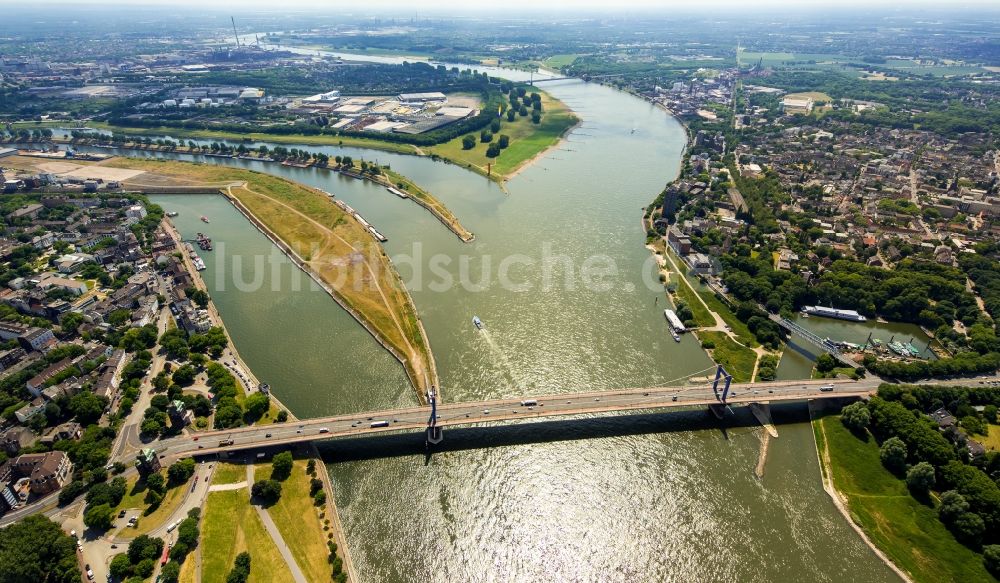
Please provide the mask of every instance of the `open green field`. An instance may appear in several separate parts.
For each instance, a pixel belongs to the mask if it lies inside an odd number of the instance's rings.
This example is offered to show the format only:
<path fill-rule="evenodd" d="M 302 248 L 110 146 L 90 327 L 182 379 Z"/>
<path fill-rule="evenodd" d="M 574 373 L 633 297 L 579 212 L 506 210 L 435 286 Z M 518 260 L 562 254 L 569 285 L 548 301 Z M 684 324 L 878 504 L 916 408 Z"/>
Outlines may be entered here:
<path fill-rule="evenodd" d="M 310 269 L 333 289 L 339 299 L 403 360 L 404 367 L 420 397 L 424 398 L 430 385 L 436 383 L 430 350 L 418 320 L 417 312 L 396 271 L 381 247 L 358 222 L 337 206 L 322 192 L 280 177 L 258 172 L 222 166 L 153 159 L 114 158 L 104 163 L 109 166 L 148 171 L 128 182 L 129 187 L 150 184 L 165 186 L 204 183 L 220 185 L 227 196 L 240 202 L 265 226 L 299 255 Z M 363 270 L 354 263 L 363 264 Z"/>
<path fill-rule="evenodd" d="M 793 66 L 807 64 L 844 63 L 851 62 L 859 62 L 861 58 L 853 58 L 842 55 L 833 54 L 807 53 L 765 52 L 755 52 L 743 51 L 741 55 L 741 64 L 747 67 L 760 61 L 764 67 L 772 67 Z"/>
<path fill-rule="evenodd" d="M 994 451 L 1000 451 L 1000 425 L 996 425 L 990 424 L 988 427 L 988 436 L 984 438 L 979 438 L 985 447 Z"/>
<path fill-rule="evenodd" d="M 832 102 L 833 98 L 829 95 L 825 93 L 812 91 L 812 92 L 791 93 L 786 96 L 787 98 L 800 99 L 811 99 L 815 102 Z"/>
<path fill-rule="evenodd" d="M 918 583 L 996 581 L 983 567 L 982 557 L 958 542 L 939 520 L 934 509 L 919 502 L 911 496 L 904 482 L 893 475 L 881 464 L 878 445 L 869 434 L 864 442 L 846 429 L 835 414 L 813 421 L 815 435 L 821 451 L 829 451 L 829 469 L 833 484 L 847 499 L 847 506 L 854 521 L 860 525 L 870 539 L 899 567 L 906 572 Z"/>
<path fill-rule="evenodd" d="M 563 67 L 571 65 L 580 55 L 578 54 L 555 54 L 543 60 L 542 64 L 550 69 L 559 70 Z"/>
<path fill-rule="evenodd" d="M 233 484 L 245 481 L 246 477 L 245 466 L 240 464 L 222 462 L 218 462 L 214 471 L 212 480 L 212 484 Z"/>
<path fill-rule="evenodd" d="M 282 494 L 278 502 L 267 509 L 289 547 L 296 562 L 309 581 L 329 581 L 330 566 L 327 560 L 329 551 L 326 545 L 328 531 L 323 531 L 323 525 L 318 514 L 321 508 L 315 506 L 309 492 L 311 478 L 306 472 L 307 460 L 296 460 L 290 477 L 282 482 Z M 269 479 L 272 469 L 270 463 L 255 466 L 255 480 Z M 318 465 L 317 471 L 324 471 L 322 465 Z"/>
<path fill-rule="evenodd" d="M 486 153 L 489 144 L 480 142 L 478 133 L 474 134 L 478 141 L 472 150 L 463 150 L 462 135 L 447 142 L 424 149 L 429 153 L 435 154 L 484 175 L 491 174 L 498 178 L 507 178 L 527 162 L 557 143 L 566 132 L 579 120 L 566 105 L 534 87 L 527 87 L 528 92 L 539 92 L 542 100 L 542 117 L 539 124 L 533 124 L 530 115 L 523 117 L 517 115 L 514 122 L 508 122 L 506 116 L 501 117 L 501 130 L 493 137 L 496 141 L 502 133 L 510 137 L 510 145 L 496 158 L 487 158 Z M 492 163 L 491 171 L 486 167 Z"/>
<path fill-rule="evenodd" d="M 727 372 L 732 375 L 734 382 L 749 382 L 756 362 L 756 354 L 750 349 L 739 345 L 723 332 L 715 331 L 699 331 L 698 336 L 701 341 L 711 340 L 715 344 L 715 348 L 711 350 L 712 358 L 715 362 L 724 366 Z"/>
<path fill-rule="evenodd" d="M 251 556 L 250 583 L 293 582 L 292 575 L 256 512 L 250 505 L 248 490 L 239 490 L 209 492 L 203 511 L 200 548 L 202 560 L 201 581 L 205 583 L 224 583 L 237 554 L 246 550 Z"/>

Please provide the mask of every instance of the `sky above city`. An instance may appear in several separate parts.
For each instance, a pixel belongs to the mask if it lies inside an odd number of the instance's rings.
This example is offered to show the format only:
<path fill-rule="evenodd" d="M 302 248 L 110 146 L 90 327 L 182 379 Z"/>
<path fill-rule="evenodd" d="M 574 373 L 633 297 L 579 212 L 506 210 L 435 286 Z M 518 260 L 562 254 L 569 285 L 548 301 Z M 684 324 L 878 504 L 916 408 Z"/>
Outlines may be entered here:
<path fill-rule="evenodd" d="M 285 10 L 292 7 L 324 12 L 356 13 L 389 10 L 409 13 L 430 12 L 442 12 L 457 13 L 479 11 L 499 11 L 510 15 L 510 9 L 515 7 L 522 10 L 575 13 L 582 10 L 610 13 L 623 10 L 699 12 L 711 17 L 711 11 L 721 9 L 758 10 L 764 8 L 781 8 L 785 10 L 820 9 L 825 10 L 851 8 L 930 9 L 939 8 L 951 10 L 960 7 L 997 7 L 997 0 L 839 0 L 834 4 L 826 0 L 757 0 L 751 3 L 735 0 L 703 0 L 693 3 L 688 0 L 620 0 L 612 5 L 605 0 L 494 0 L 464 0 L 460 3 L 450 0 L 420 0 L 416 2 L 399 0 L 367 0 L 361 4 L 340 1 L 284 0 L 279 4 L 269 0 L 137 0 L 34 0 L 33 5 L 41 4 L 85 6 L 113 5 L 145 7 L 188 5 L 211 9 L 227 9 L 232 8 L 264 10 Z"/>

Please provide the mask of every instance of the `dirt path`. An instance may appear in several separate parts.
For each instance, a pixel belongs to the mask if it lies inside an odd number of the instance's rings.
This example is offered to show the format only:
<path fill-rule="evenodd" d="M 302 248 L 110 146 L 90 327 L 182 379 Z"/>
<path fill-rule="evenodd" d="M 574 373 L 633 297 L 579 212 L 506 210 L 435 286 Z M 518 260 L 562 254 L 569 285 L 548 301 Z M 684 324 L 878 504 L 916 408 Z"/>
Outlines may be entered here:
<path fill-rule="evenodd" d="M 266 530 L 286 564 L 292 576 L 296 583 L 309 583 L 299 567 L 276 525 L 273 521 L 266 509 L 258 504 L 251 504 L 257 513 L 263 524 Z M 254 464 L 246 464 L 246 482 L 242 483 L 244 487 L 249 483 L 254 482 Z"/>

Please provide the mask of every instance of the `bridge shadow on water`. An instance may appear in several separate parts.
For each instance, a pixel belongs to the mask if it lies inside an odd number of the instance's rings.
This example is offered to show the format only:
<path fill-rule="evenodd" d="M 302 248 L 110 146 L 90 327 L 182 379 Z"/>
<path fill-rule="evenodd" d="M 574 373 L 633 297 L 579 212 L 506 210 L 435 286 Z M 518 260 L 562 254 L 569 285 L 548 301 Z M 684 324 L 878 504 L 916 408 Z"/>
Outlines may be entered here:
<path fill-rule="evenodd" d="M 748 431 L 760 425 L 748 407 L 733 407 L 721 421 L 706 409 L 691 409 L 541 420 L 528 422 L 509 422 L 450 428 L 444 427 L 444 442 L 426 448 L 423 432 L 390 433 L 315 442 L 325 463 L 335 463 L 412 456 L 539 443 L 585 440 L 665 433 L 714 430 L 720 431 L 725 438 Z M 775 404 L 771 406 L 772 421 L 776 425 L 808 422 L 809 416 L 807 403 L 803 401 Z"/>

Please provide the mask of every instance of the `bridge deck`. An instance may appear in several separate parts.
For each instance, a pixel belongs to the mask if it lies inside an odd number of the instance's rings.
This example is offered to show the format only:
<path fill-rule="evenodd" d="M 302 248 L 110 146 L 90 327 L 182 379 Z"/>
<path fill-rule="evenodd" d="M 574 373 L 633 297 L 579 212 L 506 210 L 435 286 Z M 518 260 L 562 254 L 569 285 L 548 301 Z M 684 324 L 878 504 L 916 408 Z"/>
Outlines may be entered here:
<path fill-rule="evenodd" d="M 518 399 L 504 399 L 439 405 L 437 425 L 442 427 L 491 422 L 675 407 L 704 406 L 718 402 L 709 383 L 682 387 L 657 387 L 581 393 L 552 394 Z M 177 457 L 312 441 L 337 437 L 365 435 L 388 431 L 418 431 L 427 428 L 428 407 L 412 407 L 312 419 L 265 426 L 255 426 L 175 437 L 158 442 L 155 446 L 159 454 Z M 791 401 L 820 398 L 853 397 L 868 395 L 877 388 L 877 380 L 853 381 L 798 381 L 732 385 L 728 404 Z M 832 384 L 833 390 L 821 391 L 819 387 Z M 220 445 L 230 440 L 234 442 L 230 445 Z M 535 405 L 521 404 L 533 400 Z"/>

